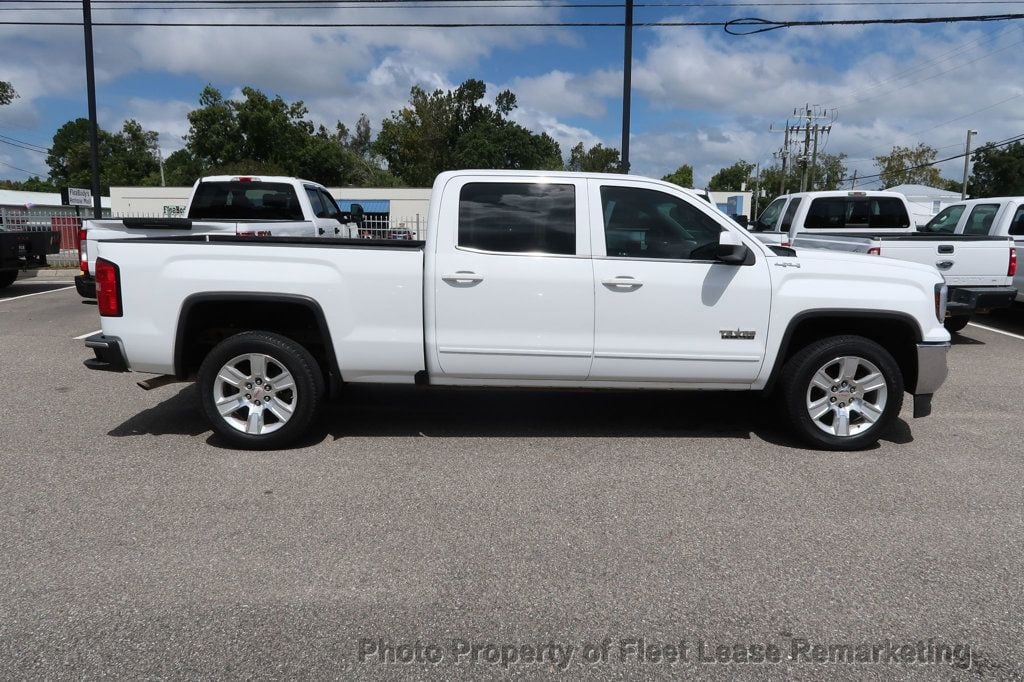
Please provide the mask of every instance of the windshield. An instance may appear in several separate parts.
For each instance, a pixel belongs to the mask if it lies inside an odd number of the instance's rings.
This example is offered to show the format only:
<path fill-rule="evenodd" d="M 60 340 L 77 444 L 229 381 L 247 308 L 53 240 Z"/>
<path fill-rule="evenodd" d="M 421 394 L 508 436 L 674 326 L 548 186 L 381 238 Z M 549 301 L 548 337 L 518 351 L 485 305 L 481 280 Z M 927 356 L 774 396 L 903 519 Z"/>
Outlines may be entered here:
<path fill-rule="evenodd" d="M 287 183 L 251 182 L 230 181 L 200 183 L 190 206 L 188 215 L 190 219 L 269 220 L 292 220 L 299 221 L 303 219 L 302 210 L 293 187 Z"/>

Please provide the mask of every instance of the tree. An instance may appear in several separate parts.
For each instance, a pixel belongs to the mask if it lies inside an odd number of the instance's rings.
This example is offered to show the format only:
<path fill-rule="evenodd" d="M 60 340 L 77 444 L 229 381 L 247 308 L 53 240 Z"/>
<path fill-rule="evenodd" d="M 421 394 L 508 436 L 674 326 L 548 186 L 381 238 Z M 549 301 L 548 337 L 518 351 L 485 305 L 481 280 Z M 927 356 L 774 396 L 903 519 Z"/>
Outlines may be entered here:
<path fill-rule="evenodd" d="M 418 86 L 411 88 L 409 104 L 383 121 L 380 133 L 371 150 L 385 159 L 391 172 L 410 186 L 430 186 L 437 174 L 445 170 L 474 167 L 483 168 L 525 168 L 554 169 L 562 167 L 561 153 L 557 143 L 548 134 L 536 134 L 507 118 L 518 104 L 511 90 L 498 93 L 493 107 L 484 103 L 487 87 L 482 81 L 469 79 L 454 90 L 427 92 Z"/>
<path fill-rule="evenodd" d="M 357 122 L 354 134 L 348 142 L 349 149 L 360 158 L 370 158 L 372 150 L 371 148 L 373 141 L 370 123 L 368 116 L 363 112 Z"/>
<path fill-rule="evenodd" d="M 54 193 L 60 190 L 51 183 L 36 176 L 32 176 L 23 181 L 5 180 L 0 180 L 0 189 L 5 189 L 19 191 L 44 192 Z"/>
<path fill-rule="evenodd" d="M 11 84 L 11 83 L 4 81 L 0 81 L 0 106 L 7 105 L 11 103 L 18 95 Z"/>
<path fill-rule="evenodd" d="M 751 172 L 755 169 L 755 164 L 750 163 L 740 160 L 730 166 L 721 169 L 716 173 L 712 177 L 708 184 L 708 189 L 716 191 L 740 191 L 745 187 L 750 188 L 751 184 Z"/>
<path fill-rule="evenodd" d="M 974 166 L 969 188 L 972 197 L 991 197 L 1024 195 L 1024 144 L 1017 141 L 1004 148 L 982 146 L 974 154 Z"/>
<path fill-rule="evenodd" d="M 874 157 L 875 165 L 879 170 L 883 186 L 888 187 L 903 184 L 921 184 L 931 186 L 937 186 L 941 180 L 940 171 L 934 165 L 928 165 L 935 161 L 937 150 L 930 146 L 920 142 L 916 148 L 894 146 L 891 154 Z"/>
<path fill-rule="evenodd" d="M 683 164 L 672 173 L 662 177 L 663 181 L 669 182 L 685 188 L 693 188 L 694 185 L 693 170 L 692 166 L 688 164 Z"/>
<path fill-rule="evenodd" d="M 610 173 L 621 173 L 620 152 L 616 148 L 604 147 L 599 142 L 588 150 L 584 150 L 584 146 L 581 141 L 571 149 L 569 162 L 565 169 L 570 171 Z"/>
<path fill-rule="evenodd" d="M 782 182 L 782 168 L 776 165 L 761 169 L 760 181 L 748 183 L 748 189 L 758 188 L 761 193 L 758 203 L 760 207 L 765 207 L 781 193 L 796 192 L 800 189 L 802 168 L 787 168 L 785 183 Z M 812 190 L 832 190 L 841 189 L 844 183 L 848 182 L 847 177 L 848 169 L 845 164 L 846 154 L 819 154 L 813 175 L 814 183 Z M 784 192 L 779 191 L 783 185 Z"/>
<path fill-rule="evenodd" d="M 140 124 L 132 119 L 124 122 L 121 131 L 114 133 L 98 129 L 101 191 L 108 192 L 111 185 L 158 185 L 157 133 L 144 130 Z M 55 187 L 91 187 L 90 143 L 89 138 L 90 122 L 83 117 L 63 124 L 54 135 L 46 161 L 50 169 L 49 180 Z"/>

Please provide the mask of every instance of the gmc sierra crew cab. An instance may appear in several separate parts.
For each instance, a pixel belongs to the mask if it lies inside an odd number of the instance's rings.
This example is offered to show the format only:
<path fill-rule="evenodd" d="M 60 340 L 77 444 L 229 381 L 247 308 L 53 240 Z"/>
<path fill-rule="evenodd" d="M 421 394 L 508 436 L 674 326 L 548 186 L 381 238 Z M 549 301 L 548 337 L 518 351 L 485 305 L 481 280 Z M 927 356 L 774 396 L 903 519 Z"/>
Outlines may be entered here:
<path fill-rule="evenodd" d="M 869 447 L 899 415 L 905 390 L 914 396 L 914 416 L 929 414 L 932 395 L 944 381 L 950 336 L 942 325 L 946 288 L 939 274 L 931 267 L 856 254 L 813 252 L 801 254 L 763 244 L 710 205 L 674 185 L 637 176 L 529 171 L 454 171 L 437 176 L 431 198 L 426 242 L 212 235 L 99 241 L 96 264 L 97 293 L 103 331 L 85 340 L 96 356 L 84 362 L 91 369 L 164 375 L 142 383 L 144 388 L 179 380 L 197 380 L 202 408 L 214 429 L 227 443 L 250 448 L 281 447 L 307 431 L 325 396 L 345 383 L 367 382 L 459 386 L 763 391 L 787 416 L 795 432 L 815 447 L 844 450 Z"/>
<path fill-rule="evenodd" d="M 84 221 L 80 234 L 80 275 L 74 279 L 80 296 L 95 298 L 94 265 L 97 241 L 121 237 L 165 236 L 187 234 L 237 234 L 242 235 L 320 237 L 357 237 L 360 217 L 343 214 L 327 189 L 318 183 L 291 177 L 263 176 L 207 176 L 195 181 L 187 206 L 185 218 L 122 218 Z"/>
<path fill-rule="evenodd" d="M 1009 306 L 1017 295 L 1012 283 L 1016 268 L 1015 245 L 1010 237 L 981 234 L 941 234 L 922 228 L 922 232 L 912 225 L 910 207 L 904 195 L 882 191 L 828 191 L 786 195 L 775 200 L 755 223 L 756 236 L 767 243 L 779 243 L 799 249 L 819 249 L 862 253 L 920 263 L 936 267 L 950 288 L 946 326 L 951 331 L 959 331 L 965 327 L 971 314 Z"/>

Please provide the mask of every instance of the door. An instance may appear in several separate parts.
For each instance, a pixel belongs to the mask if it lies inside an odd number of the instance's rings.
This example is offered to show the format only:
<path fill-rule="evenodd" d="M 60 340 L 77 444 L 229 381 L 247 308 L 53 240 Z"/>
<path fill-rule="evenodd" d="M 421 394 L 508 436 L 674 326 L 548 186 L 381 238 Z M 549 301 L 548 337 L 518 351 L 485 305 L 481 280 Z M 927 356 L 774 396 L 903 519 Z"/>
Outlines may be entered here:
<path fill-rule="evenodd" d="M 595 356 L 589 380 L 597 381 L 708 383 L 750 383 L 755 379 L 763 362 L 771 299 L 771 288 L 766 259 L 758 251 L 750 265 L 728 265 L 713 259 L 724 226 L 709 211 L 684 197 L 638 181 L 592 181 L 590 186 L 595 276 Z"/>
<path fill-rule="evenodd" d="M 341 224 L 339 220 L 341 213 L 334 200 L 327 192 L 320 188 L 314 186 L 306 185 L 305 190 L 313 212 L 313 236 L 319 236 L 332 238 L 348 236 L 341 233 Z"/>
<path fill-rule="evenodd" d="M 433 276 L 436 360 L 444 378 L 492 378 L 584 381 L 589 371 L 593 353 L 594 309 L 593 274 L 586 217 L 587 189 L 585 180 L 556 178 L 549 182 L 537 182 L 536 177 L 495 176 L 483 178 L 457 178 L 444 186 Z"/>

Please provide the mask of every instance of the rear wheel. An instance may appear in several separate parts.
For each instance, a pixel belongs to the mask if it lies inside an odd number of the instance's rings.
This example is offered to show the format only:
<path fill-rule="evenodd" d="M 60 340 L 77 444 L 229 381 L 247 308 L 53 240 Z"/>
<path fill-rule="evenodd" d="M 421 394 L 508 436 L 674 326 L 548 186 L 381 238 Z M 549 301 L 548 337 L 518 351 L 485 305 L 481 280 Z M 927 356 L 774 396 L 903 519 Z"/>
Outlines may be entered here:
<path fill-rule="evenodd" d="M 305 348 L 284 336 L 267 332 L 245 332 L 230 337 L 219 344 L 204 359 L 198 374 L 198 384 L 204 411 L 214 430 L 231 444 L 250 449 L 267 449 L 283 447 L 304 433 L 317 414 L 324 392 L 324 378 L 315 360 Z"/>
<path fill-rule="evenodd" d="M 955 316 L 947 317 L 944 322 L 944 326 L 949 332 L 954 333 L 959 332 L 965 328 L 970 321 L 970 317 L 966 315 Z"/>
<path fill-rule="evenodd" d="M 894 359 L 882 346 L 868 339 L 856 336 L 840 336 L 821 340 L 800 350 L 786 363 L 781 388 L 781 397 L 790 420 L 797 432 L 805 441 L 819 448 L 834 450 L 857 450 L 873 445 L 889 427 L 901 410 L 904 389 L 902 374 Z"/>
<path fill-rule="evenodd" d="M 12 270 L 8 271 L 0 271 L 0 288 L 4 288 L 11 285 L 17 278 L 18 274 L 18 270 Z"/>

